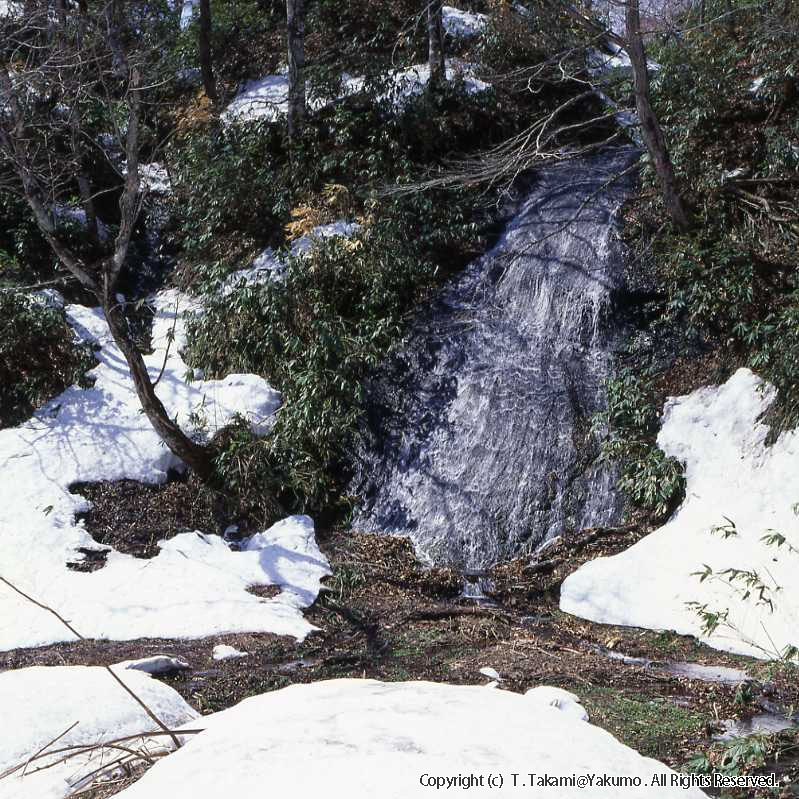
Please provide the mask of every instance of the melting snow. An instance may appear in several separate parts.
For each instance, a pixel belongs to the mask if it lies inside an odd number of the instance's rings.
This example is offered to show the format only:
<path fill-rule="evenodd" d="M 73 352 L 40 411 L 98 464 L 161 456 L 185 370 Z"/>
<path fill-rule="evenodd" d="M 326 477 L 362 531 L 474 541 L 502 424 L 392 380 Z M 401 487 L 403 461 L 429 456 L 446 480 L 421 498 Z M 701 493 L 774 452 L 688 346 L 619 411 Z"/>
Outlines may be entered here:
<path fill-rule="evenodd" d="M 222 122 L 228 123 L 258 120 L 275 121 L 288 114 L 288 78 L 286 74 L 272 74 L 245 84 L 241 91 L 230 103 L 221 115 Z M 421 94 L 430 78 L 429 64 L 420 64 L 392 73 L 393 88 L 379 96 L 378 100 L 392 100 L 399 109 L 411 99 Z M 451 81 L 458 77 L 463 78 L 467 92 L 474 94 L 487 91 L 491 86 L 475 77 L 475 65 L 455 59 L 449 59 L 446 63 L 446 78 Z M 340 85 L 339 99 L 362 91 L 366 82 L 364 78 L 343 74 Z M 331 104 L 330 99 L 309 97 L 308 104 L 311 109 L 317 110 Z"/>
<path fill-rule="evenodd" d="M 597 622 L 671 630 L 700 637 L 715 648 L 760 657 L 773 656 L 788 645 L 799 645 L 799 587 L 795 581 L 799 563 L 799 526 L 795 505 L 799 499 L 799 431 L 784 432 L 773 446 L 765 447 L 768 428 L 758 420 L 776 395 L 774 390 L 748 370 L 740 369 L 722 386 L 705 388 L 667 402 L 658 443 L 663 451 L 685 463 L 687 484 L 686 499 L 670 521 L 623 553 L 589 562 L 565 580 L 561 594 L 562 610 Z M 773 609 L 759 602 L 757 589 L 745 602 L 740 596 L 746 587 L 740 582 L 738 594 L 721 580 L 697 578 L 706 565 L 717 571 L 728 568 L 756 571 L 771 590 L 764 596 L 773 602 Z M 705 604 L 713 611 L 730 610 L 729 623 L 708 637 L 702 634 L 696 612 L 685 605 L 689 600 Z M 761 538 L 774 531 L 786 537 L 783 547 L 768 546 Z M 735 524 L 734 535 L 712 534 L 712 527 L 728 524 L 726 517 Z"/>
<path fill-rule="evenodd" d="M 218 661 L 240 658 L 248 656 L 248 652 L 243 652 L 229 645 L 219 644 L 214 647 L 212 653 L 212 659 Z"/>
<path fill-rule="evenodd" d="M 0 735 L 0 773 L 33 755 L 77 722 L 75 726 L 53 744 L 50 750 L 84 744 L 91 745 L 104 741 L 151 731 L 158 728 L 144 711 L 102 667 L 69 666 L 65 667 L 32 667 L 0 673 L 0 690 L 4 718 L 13 724 L 13 734 Z M 36 766 L 46 765 L 49 760 L 28 765 L 26 777 L 16 775 L 0 780 L 0 799 L 61 799 L 79 785 L 82 778 L 102 763 L 99 756 L 95 754 L 81 757 L 35 774 Z M 120 677 L 168 727 L 174 728 L 196 719 L 199 714 L 185 702 L 175 690 L 140 671 L 130 671 L 120 665 L 113 668 Z M 169 739 L 153 738 L 150 746 L 162 748 L 170 743 Z"/>
<path fill-rule="evenodd" d="M 471 38 L 479 34 L 485 29 L 488 19 L 487 15 L 479 13 L 474 13 L 460 10 L 450 6 L 442 6 L 443 24 L 446 34 L 454 38 Z"/>
<path fill-rule="evenodd" d="M 167 673 L 191 668 L 188 663 L 178 658 L 165 655 L 156 655 L 145 658 L 124 661 L 118 664 L 119 668 L 137 670 L 145 672 L 151 675 Z"/>
<path fill-rule="evenodd" d="M 284 270 L 286 257 L 295 257 L 307 255 L 314 247 L 328 238 L 337 237 L 349 238 L 357 234 L 361 229 L 361 224 L 339 220 L 333 223 L 316 227 L 306 234 L 293 241 L 287 253 L 280 253 L 271 248 L 266 249 L 254 259 L 250 267 L 233 272 L 223 283 L 221 288 L 222 294 L 229 294 L 235 289 L 247 285 L 253 285 L 277 277 Z"/>
<path fill-rule="evenodd" d="M 163 445 L 140 410 L 124 359 L 114 344 L 100 310 L 68 305 L 66 314 L 82 337 L 100 345 L 93 389 L 70 388 L 42 408 L 27 424 L 0 432 L 0 573 L 28 594 L 61 612 L 86 637 L 126 640 L 142 637 L 197 637 L 226 632 L 270 632 L 302 638 L 313 629 L 300 610 L 313 602 L 329 566 L 315 542 L 313 521 L 305 516 L 293 516 L 242 542 L 234 552 L 221 537 L 186 532 L 159 544 L 161 552 L 149 561 L 110 550 L 104 567 L 91 573 L 70 571 L 65 563 L 82 559 L 79 548 L 101 549 L 74 515 L 89 508 L 87 500 L 67 490 L 75 482 L 129 479 L 153 483 L 165 481 L 168 470 L 183 467 L 179 460 Z M 152 354 L 144 357 L 154 379 L 165 366 L 156 390 L 170 413 L 186 429 L 210 436 L 237 414 L 244 414 L 257 434 L 267 433 L 281 396 L 254 375 L 231 375 L 221 380 L 185 382 L 187 367 L 179 353 L 185 341 L 181 312 L 192 305 L 174 290 L 156 297 Z M 55 618 L 0 584 L 0 650 L 49 644 L 74 638 Z M 278 596 L 265 601 L 245 590 L 251 585 L 279 585 L 282 589 Z M 174 328 L 175 342 L 167 344 Z"/>
<path fill-rule="evenodd" d="M 588 714 L 579 701 L 578 697 L 574 694 L 559 688 L 547 686 L 538 686 L 528 690 L 525 694 L 526 697 L 542 704 L 554 707 L 578 721 L 588 722 L 589 718 Z"/>
<path fill-rule="evenodd" d="M 674 772 L 655 760 L 644 758 L 605 731 L 583 721 L 565 708 L 567 692 L 546 688 L 545 696 L 423 682 L 385 683 L 369 680 L 340 679 L 293 686 L 248 699 L 233 708 L 202 718 L 205 731 L 191 739 L 181 750 L 157 762 L 140 780 L 119 794 L 120 799 L 216 799 L 219 795 L 261 796 L 266 785 L 270 795 L 401 799 L 438 793 L 428 780 L 441 776 L 504 774 L 503 787 L 473 787 L 468 795 L 517 797 L 521 788 L 512 786 L 511 773 L 527 776 L 530 772 L 560 776 L 600 774 L 641 778 L 641 787 L 602 788 L 600 794 L 608 799 L 651 799 L 653 774 L 665 775 L 668 783 Z M 672 787 L 656 789 L 656 796 L 695 799 L 705 796 L 700 790 Z M 551 799 L 577 799 L 586 795 L 586 789 L 574 786 L 546 789 Z"/>

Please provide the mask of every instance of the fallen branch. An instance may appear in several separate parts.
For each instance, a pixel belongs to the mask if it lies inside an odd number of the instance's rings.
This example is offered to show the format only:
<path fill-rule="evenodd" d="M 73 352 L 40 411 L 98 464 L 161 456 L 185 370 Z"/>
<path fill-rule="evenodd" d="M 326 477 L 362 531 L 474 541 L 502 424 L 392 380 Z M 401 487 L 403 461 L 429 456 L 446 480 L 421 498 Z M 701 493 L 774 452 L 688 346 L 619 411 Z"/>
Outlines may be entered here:
<path fill-rule="evenodd" d="M 164 732 L 170 736 L 176 748 L 180 748 L 181 744 L 177 736 L 170 730 L 135 692 L 125 684 L 123 680 L 115 674 L 111 667 L 106 665 L 105 669 L 112 677 L 134 700 L 146 713 L 151 720 Z M 68 621 L 52 608 L 34 599 L 5 578 L 0 575 L 0 581 L 31 603 L 53 615 L 81 641 L 88 640 L 79 633 Z"/>

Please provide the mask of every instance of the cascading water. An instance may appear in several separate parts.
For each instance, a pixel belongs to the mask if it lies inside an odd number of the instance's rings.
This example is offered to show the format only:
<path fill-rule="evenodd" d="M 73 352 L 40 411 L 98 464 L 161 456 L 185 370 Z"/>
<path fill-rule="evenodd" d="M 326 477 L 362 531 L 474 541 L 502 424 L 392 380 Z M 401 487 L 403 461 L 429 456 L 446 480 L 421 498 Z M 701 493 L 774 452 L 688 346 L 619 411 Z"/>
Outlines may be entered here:
<path fill-rule="evenodd" d="M 622 283 L 623 250 L 617 238 L 615 215 L 631 189 L 629 177 L 619 177 L 638 158 L 638 151 L 626 147 L 544 168 L 495 247 L 452 281 L 414 324 L 407 347 L 370 387 L 370 412 L 353 488 L 365 501 L 352 526 L 358 529 L 410 535 L 421 555 L 430 561 L 476 570 L 529 549 L 564 530 L 613 523 L 621 510 L 612 469 L 599 462 L 589 432 L 591 417 L 603 406 L 603 381 L 608 375 L 615 332 L 611 317 L 612 296 Z"/>

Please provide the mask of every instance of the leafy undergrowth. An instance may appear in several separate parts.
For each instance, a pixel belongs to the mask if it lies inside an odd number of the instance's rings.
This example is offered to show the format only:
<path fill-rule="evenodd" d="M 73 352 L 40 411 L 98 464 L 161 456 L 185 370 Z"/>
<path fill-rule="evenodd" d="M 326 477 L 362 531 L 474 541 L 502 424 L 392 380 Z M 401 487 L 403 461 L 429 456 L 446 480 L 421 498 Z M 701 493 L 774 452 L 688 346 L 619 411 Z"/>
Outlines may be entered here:
<path fill-rule="evenodd" d="M 96 363 L 90 347 L 77 341 L 65 318 L 63 310 L 15 290 L 0 292 L 0 428 L 13 426 L 30 417 L 34 411 L 69 386 L 76 383 L 85 385 L 84 376 Z"/>

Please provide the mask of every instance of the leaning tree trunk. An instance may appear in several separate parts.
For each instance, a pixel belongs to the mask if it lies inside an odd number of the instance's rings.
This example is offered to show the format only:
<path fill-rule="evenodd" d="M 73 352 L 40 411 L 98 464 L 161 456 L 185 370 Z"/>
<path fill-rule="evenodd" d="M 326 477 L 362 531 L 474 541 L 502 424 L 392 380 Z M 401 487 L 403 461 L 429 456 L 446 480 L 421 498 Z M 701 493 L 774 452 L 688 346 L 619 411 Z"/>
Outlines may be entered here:
<path fill-rule="evenodd" d="M 428 58 L 430 74 L 430 86 L 434 88 L 443 84 L 446 78 L 444 50 L 444 36 L 443 21 L 442 0 L 430 0 L 427 6 L 428 38 Z"/>
<path fill-rule="evenodd" d="M 735 14 L 732 5 L 732 0 L 725 0 L 725 21 L 727 34 L 731 37 L 734 37 L 735 33 Z"/>
<path fill-rule="evenodd" d="M 690 228 L 690 221 L 677 185 L 677 181 L 673 166 L 658 119 L 651 104 L 647 63 L 640 28 L 639 0 L 627 0 L 626 11 L 626 48 L 631 62 L 633 74 L 633 88 L 643 140 L 653 164 L 667 212 L 677 228 L 684 231 Z"/>
<path fill-rule="evenodd" d="M 210 0 L 200 0 L 199 7 L 198 48 L 198 54 L 203 84 L 206 95 L 215 104 L 218 98 L 212 64 L 211 49 L 211 41 L 212 21 L 210 5 Z"/>
<path fill-rule="evenodd" d="M 288 106 L 288 126 L 290 138 L 294 138 L 303 124 L 306 114 L 305 48 L 304 44 L 305 28 L 305 0 L 286 0 L 287 12 L 287 40 L 289 77 Z"/>
<path fill-rule="evenodd" d="M 161 440 L 206 482 L 213 477 L 212 449 L 193 441 L 171 418 L 157 395 L 142 356 L 129 332 L 126 319 L 115 299 L 115 287 L 126 261 L 132 234 L 138 214 L 140 197 L 139 172 L 139 126 L 141 77 L 136 66 L 131 70 L 128 90 L 130 111 L 128 118 L 126 143 L 127 171 L 124 188 L 119 201 L 120 223 L 112 254 L 98 264 L 86 264 L 78 253 L 59 238 L 49 203 L 49 194 L 41 185 L 40 171 L 31 156 L 30 132 L 8 70 L 0 63 L 0 94 L 8 112 L 0 117 L 0 153 L 17 174 L 20 186 L 40 231 L 62 264 L 87 289 L 95 295 L 102 308 L 113 339 L 124 357 L 143 411 Z"/>
<path fill-rule="evenodd" d="M 209 448 L 192 440 L 182 430 L 170 417 L 163 404 L 156 394 L 154 385 L 141 353 L 130 335 L 126 319 L 111 288 L 107 287 L 100 298 L 104 315 L 115 343 L 125 358 L 140 403 L 143 411 L 155 431 L 171 451 L 182 460 L 204 481 L 209 481 L 213 474 L 213 469 Z"/>

